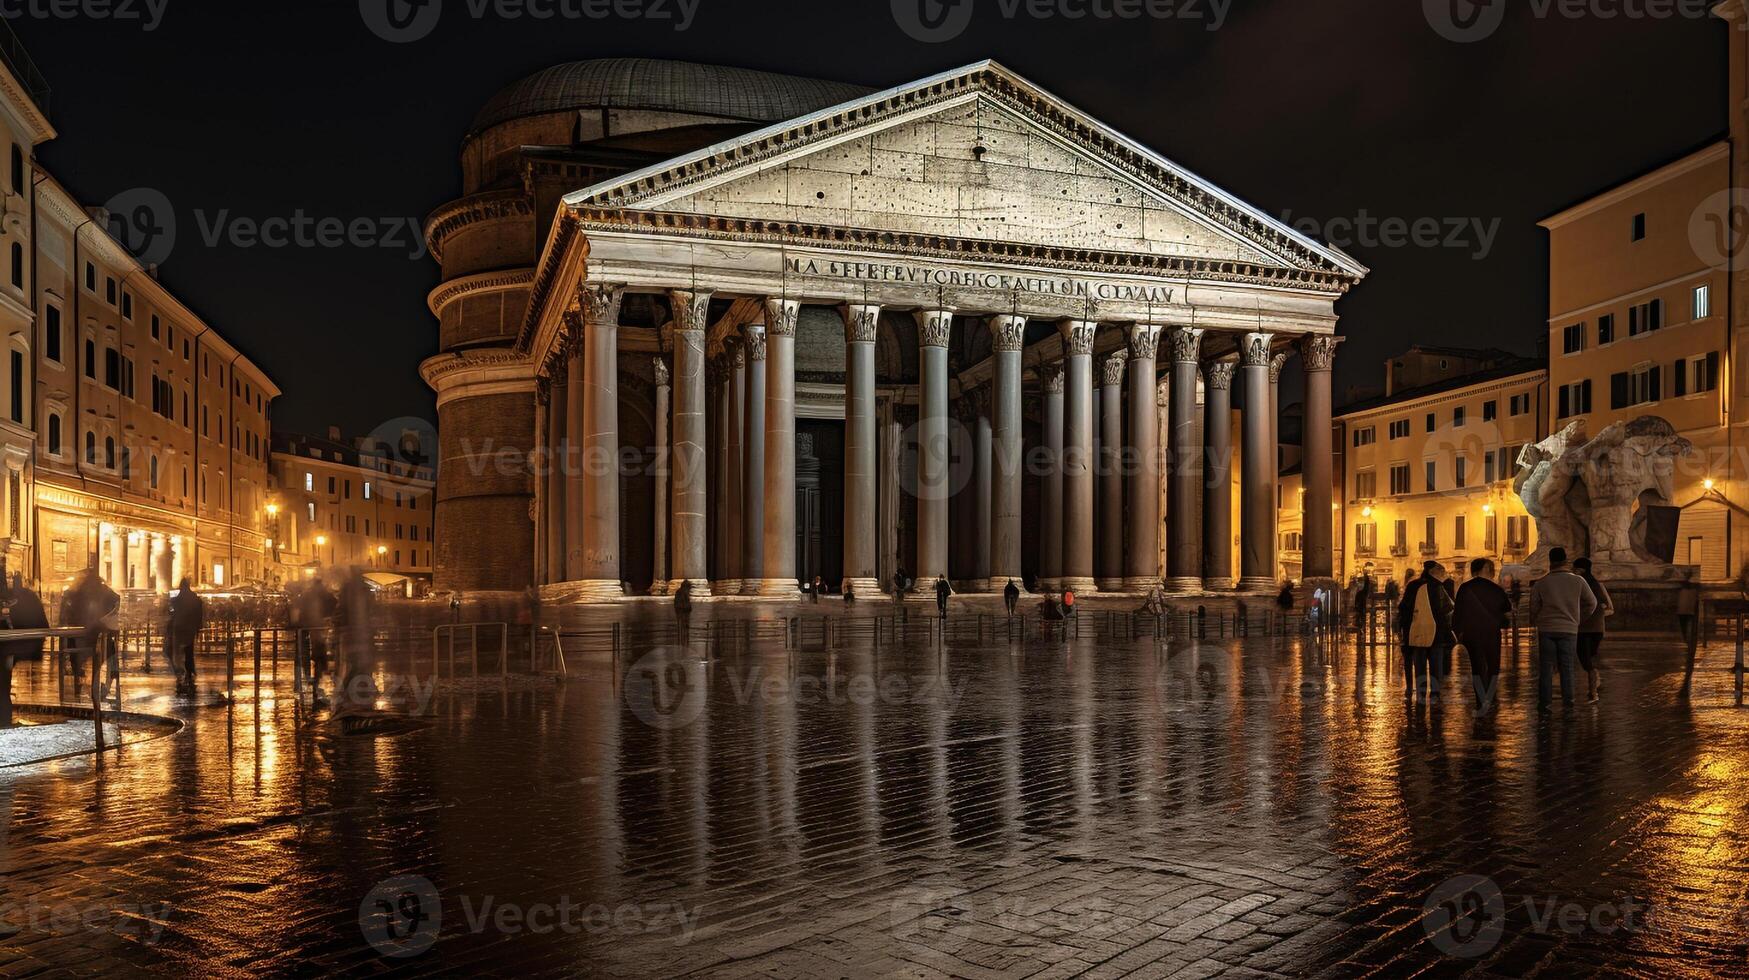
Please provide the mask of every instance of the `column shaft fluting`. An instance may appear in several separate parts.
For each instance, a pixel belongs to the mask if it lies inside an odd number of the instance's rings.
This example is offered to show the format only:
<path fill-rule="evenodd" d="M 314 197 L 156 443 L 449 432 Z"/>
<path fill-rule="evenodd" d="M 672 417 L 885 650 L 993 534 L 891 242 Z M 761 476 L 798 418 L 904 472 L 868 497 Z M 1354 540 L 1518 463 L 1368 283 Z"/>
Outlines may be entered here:
<path fill-rule="evenodd" d="M 671 496 L 670 479 L 671 470 L 670 425 L 671 378 L 667 361 L 659 356 L 652 359 L 653 374 L 655 383 L 654 420 L 656 450 L 653 543 L 653 564 L 652 593 L 663 594 L 667 592 L 669 580 L 669 535 Z"/>
<path fill-rule="evenodd" d="M 1302 341 L 1301 357 L 1305 372 L 1305 419 L 1302 454 L 1305 494 L 1303 525 L 1304 534 L 1302 580 L 1329 579 L 1334 575 L 1333 543 L 1332 420 L 1332 368 L 1336 349 L 1343 339 L 1332 336 L 1313 336 Z"/>
<path fill-rule="evenodd" d="M 1276 451 L 1273 441 L 1273 420 L 1270 377 L 1271 335 L 1263 332 L 1245 335 L 1241 344 L 1241 380 L 1244 398 L 1241 488 L 1241 572 L 1240 589 L 1250 592 L 1268 591 L 1274 588 L 1275 564 L 1276 504 L 1271 473 L 1276 463 Z"/>
<path fill-rule="evenodd" d="M 849 305 L 843 310 L 846 330 L 844 535 L 843 548 L 843 572 L 848 584 L 859 597 L 871 597 L 879 592 L 876 545 L 877 537 L 877 446 L 874 357 L 881 307 L 869 305 Z"/>
<path fill-rule="evenodd" d="M 1097 323 L 1072 320 L 1059 324 L 1065 351 L 1063 484 L 1064 500 L 1062 589 L 1088 594 L 1096 589 L 1094 574 L 1094 534 L 1093 399 L 1092 354 Z"/>
<path fill-rule="evenodd" d="M 709 292 L 673 291 L 672 296 L 673 335 L 673 450 L 672 585 L 677 589 L 684 582 L 691 582 L 694 597 L 710 596 L 707 563 L 708 505 L 705 332 L 710 300 Z"/>
<path fill-rule="evenodd" d="M 1039 577 L 1041 588 L 1050 591 L 1061 591 L 1063 574 L 1063 534 L 1064 484 L 1063 461 L 1065 435 L 1064 366 L 1060 362 L 1041 366 L 1043 459 L 1044 468 L 1040 492 L 1041 537 L 1039 543 Z"/>
<path fill-rule="evenodd" d="M 1156 365 L 1161 329 L 1158 325 L 1137 323 L 1130 328 L 1129 365 L 1129 436 L 1125 464 L 1128 470 L 1128 523 L 1125 585 L 1128 590 L 1147 592 L 1161 585 L 1158 563 L 1161 522 L 1159 489 L 1160 477 L 1160 454 Z"/>
<path fill-rule="evenodd" d="M 1023 490 L 1022 354 L 1027 320 L 1024 316 L 1006 315 L 991 319 L 993 375 L 990 410 L 993 432 L 991 506 L 991 585 L 998 590 L 1004 589 L 1009 581 L 1023 583 L 1021 529 Z"/>
<path fill-rule="evenodd" d="M 1203 538 L 1203 577 L 1205 590 L 1231 590 L 1236 584 L 1233 576 L 1232 485 L 1232 432 L 1231 387 L 1235 366 L 1231 361 L 1209 363 L 1204 369 L 1204 467 L 1202 532 Z"/>
<path fill-rule="evenodd" d="M 949 468 L 951 456 L 949 433 L 947 352 L 953 316 L 951 310 L 923 310 L 916 314 L 919 333 L 920 385 L 918 501 L 917 590 L 933 593 L 935 580 L 948 572 L 949 499 L 950 495 Z"/>
<path fill-rule="evenodd" d="M 765 493 L 765 529 L 761 596 L 792 598 L 799 594 L 796 570 L 795 399 L 794 365 L 796 328 L 800 307 L 797 301 L 776 299 L 767 301 Z"/>
<path fill-rule="evenodd" d="M 1098 527 L 1099 546 L 1096 558 L 1096 576 L 1100 590 L 1120 591 L 1125 588 L 1124 542 L 1123 425 L 1123 383 L 1128 361 L 1127 352 L 1120 351 L 1106 357 L 1100 366 L 1099 416 Z"/>
<path fill-rule="evenodd" d="M 742 565 L 743 593 L 759 594 L 763 578 L 765 537 L 766 397 L 766 368 L 767 350 L 765 329 L 762 324 L 744 327 L 744 342 L 747 358 L 743 427 L 745 434 L 745 451 L 743 465 Z"/>
<path fill-rule="evenodd" d="M 546 504 L 544 584 L 556 584 L 566 580 L 566 513 L 567 470 L 571 464 L 568 446 L 568 396 L 567 373 L 562 363 L 553 365 L 550 375 L 548 417 L 548 439 L 550 452 L 545 480 Z"/>
<path fill-rule="evenodd" d="M 1168 508 L 1168 588 L 1192 592 L 1202 588 L 1201 568 L 1202 548 L 1198 493 L 1201 474 L 1201 447 L 1197 435 L 1197 386 L 1202 330 L 1195 328 L 1173 328 L 1168 334 L 1171 363 Z"/>

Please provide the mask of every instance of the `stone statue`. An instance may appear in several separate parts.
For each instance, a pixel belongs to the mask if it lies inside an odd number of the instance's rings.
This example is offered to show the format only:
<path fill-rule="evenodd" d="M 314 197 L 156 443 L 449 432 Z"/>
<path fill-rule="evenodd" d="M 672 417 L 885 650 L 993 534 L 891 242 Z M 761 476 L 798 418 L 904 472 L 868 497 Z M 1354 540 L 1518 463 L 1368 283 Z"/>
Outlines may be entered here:
<path fill-rule="evenodd" d="M 1644 548 L 1644 518 L 1636 513 L 1641 506 L 1670 506 L 1673 502 L 1674 459 L 1691 454 L 1693 446 L 1663 418 L 1646 416 L 1610 426 L 1588 441 L 1583 421 L 1572 423 L 1543 442 L 1524 448 L 1518 461 L 1519 470 L 1514 486 L 1529 513 L 1538 523 L 1538 548 L 1528 563 L 1535 568 L 1546 568 L 1549 549 L 1563 547 L 1574 557 L 1589 556 L 1595 562 L 1621 566 L 1670 566 Z"/>

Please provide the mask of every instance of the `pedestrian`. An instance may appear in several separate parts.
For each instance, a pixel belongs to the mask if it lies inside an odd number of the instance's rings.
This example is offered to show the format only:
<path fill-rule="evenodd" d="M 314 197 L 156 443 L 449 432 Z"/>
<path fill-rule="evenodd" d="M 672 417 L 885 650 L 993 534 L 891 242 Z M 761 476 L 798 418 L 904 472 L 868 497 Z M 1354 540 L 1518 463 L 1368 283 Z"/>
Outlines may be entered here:
<path fill-rule="evenodd" d="M 690 619 L 693 607 L 692 593 L 693 589 L 691 581 L 687 579 L 676 589 L 673 599 L 673 607 L 682 644 L 689 642 L 690 636 Z"/>
<path fill-rule="evenodd" d="M 893 585 L 893 596 L 896 601 L 902 602 L 907 590 L 907 577 L 904 569 L 901 567 L 895 570 L 892 581 Z"/>
<path fill-rule="evenodd" d="M 1399 621 L 1403 624 L 1404 666 L 1406 686 L 1405 700 L 1440 700 L 1438 665 L 1443 651 L 1448 652 L 1456 642 L 1451 630 L 1453 607 L 1451 596 L 1444 587 L 1445 568 L 1435 560 L 1424 564 L 1422 576 L 1412 582 L 1405 591 L 1399 610 Z"/>
<path fill-rule="evenodd" d="M 953 593 L 947 578 L 942 574 L 935 584 L 935 593 L 940 616 L 945 618 L 947 614 L 949 597 Z"/>
<path fill-rule="evenodd" d="M 1574 569 L 1586 582 L 1598 604 L 1597 608 L 1580 623 L 1576 656 L 1580 666 L 1587 674 L 1587 703 L 1597 703 L 1600 695 L 1600 664 L 1599 653 L 1606 630 L 1606 618 L 1614 613 L 1611 597 L 1607 590 L 1593 573 L 1593 564 L 1589 558 L 1580 558 L 1573 563 Z"/>
<path fill-rule="evenodd" d="M 177 692 L 192 696 L 197 693 L 197 685 L 194 655 L 195 641 L 204 624 L 204 603 L 194 590 L 189 578 L 184 577 L 170 599 L 167 632 L 172 639 L 171 661 L 177 675 Z"/>
<path fill-rule="evenodd" d="M 850 605 L 854 604 L 856 597 L 854 591 L 854 587 L 851 580 L 847 578 L 841 582 L 841 592 L 843 600 L 846 605 Z"/>
<path fill-rule="evenodd" d="M 348 571 L 339 593 L 337 623 L 339 628 L 340 650 L 337 692 L 337 715 L 359 710 L 361 706 L 357 702 L 359 695 L 355 693 L 355 679 L 364 678 L 368 684 L 374 684 L 375 650 L 372 641 L 373 625 L 373 594 L 361 568 L 355 566 Z"/>
<path fill-rule="evenodd" d="M 1679 698 L 1687 699 L 1690 695 L 1700 633 L 1700 588 L 1698 582 L 1690 581 L 1683 584 L 1677 595 L 1676 611 L 1679 628 L 1686 646 L 1686 664 L 1684 681 L 1679 692 Z"/>
<path fill-rule="evenodd" d="M 63 599 L 63 625 L 84 629 L 72 648 L 75 677 L 83 676 L 86 657 L 97 658 L 108 646 L 108 640 L 119 627 L 119 596 L 102 581 L 94 567 L 88 567 L 74 587 Z M 101 695 L 95 688 L 105 682 L 100 678 L 101 669 L 93 661 L 93 697 Z M 112 648 L 106 660 L 113 667 L 114 657 Z"/>
<path fill-rule="evenodd" d="M 304 655 L 303 668 L 311 688 L 313 703 L 322 699 L 320 684 L 329 671 L 330 641 L 329 632 L 338 607 L 338 599 L 322 580 L 314 580 L 298 596 L 299 639 Z M 192 633 L 186 640 L 192 645 L 194 637 Z"/>
<path fill-rule="evenodd" d="M 1004 600 L 1009 619 L 1013 618 L 1016 613 L 1018 603 L 1020 596 L 1020 591 L 1013 579 L 1009 579 L 1004 590 Z"/>
<path fill-rule="evenodd" d="M 1502 631 L 1509 626 L 1511 603 L 1508 594 L 1494 579 L 1494 563 L 1488 559 L 1478 558 L 1470 563 L 1471 578 L 1456 593 L 1453 623 L 1455 635 L 1465 650 L 1472 678 L 1478 718 L 1492 713 L 1497 706 L 1496 689 L 1500 672 Z"/>
<path fill-rule="evenodd" d="M 1071 590 L 1065 590 L 1062 599 L 1063 612 L 1065 619 L 1072 617 L 1076 614 L 1076 594 Z"/>
<path fill-rule="evenodd" d="M 1559 669 L 1564 703 L 1570 708 L 1575 699 L 1575 665 L 1579 628 L 1597 607 L 1597 601 L 1586 581 L 1568 567 L 1568 556 L 1564 548 L 1553 548 L 1549 554 L 1550 572 L 1531 587 L 1530 612 L 1532 624 L 1538 631 L 1539 657 L 1538 705 L 1540 712 L 1547 712 L 1552 708 L 1554 672 Z"/>

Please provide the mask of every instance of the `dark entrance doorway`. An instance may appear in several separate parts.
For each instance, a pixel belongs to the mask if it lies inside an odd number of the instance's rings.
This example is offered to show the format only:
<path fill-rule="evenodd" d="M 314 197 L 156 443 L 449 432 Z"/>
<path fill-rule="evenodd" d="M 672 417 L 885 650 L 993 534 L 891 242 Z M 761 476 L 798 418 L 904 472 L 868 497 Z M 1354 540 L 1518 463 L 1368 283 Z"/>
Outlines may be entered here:
<path fill-rule="evenodd" d="M 797 574 L 801 582 L 810 583 L 817 574 L 832 589 L 836 590 L 843 578 L 842 546 L 843 520 L 844 424 L 840 421 L 797 419 L 796 458 Z"/>

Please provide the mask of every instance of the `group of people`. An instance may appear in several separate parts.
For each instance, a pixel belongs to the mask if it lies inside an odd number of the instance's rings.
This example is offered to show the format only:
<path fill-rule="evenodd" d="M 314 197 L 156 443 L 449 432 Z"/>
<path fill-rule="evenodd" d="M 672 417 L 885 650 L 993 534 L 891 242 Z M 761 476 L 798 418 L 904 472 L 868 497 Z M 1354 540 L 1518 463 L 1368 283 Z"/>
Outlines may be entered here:
<path fill-rule="evenodd" d="M 1495 579 L 1495 565 L 1483 557 L 1470 562 L 1471 578 L 1457 589 L 1444 566 L 1435 560 L 1425 563 L 1422 574 L 1404 589 L 1396 611 L 1404 649 L 1405 698 L 1413 701 L 1438 700 L 1447 692 L 1455 658 L 1460 648 L 1468 662 L 1477 716 L 1486 716 L 1497 710 L 1502 631 L 1509 627 L 1514 600 Z M 1570 707 L 1577 700 L 1577 669 L 1585 670 L 1589 703 L 1600 697 L 1599 653 L 1613 606 L 1607 589 L 1597 579 L 1587 558 L 1571 563 L 1564 548 L 1550 550 L 1550 573 L 1531 587 L 1530 619 L 1538 634 L 1538 708 L 1544 712 L 1552 710 L 1554 677 L 1559 675 L 1563 700 Z"/>

